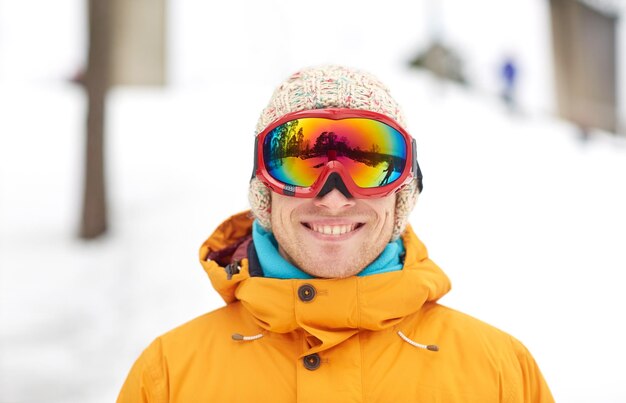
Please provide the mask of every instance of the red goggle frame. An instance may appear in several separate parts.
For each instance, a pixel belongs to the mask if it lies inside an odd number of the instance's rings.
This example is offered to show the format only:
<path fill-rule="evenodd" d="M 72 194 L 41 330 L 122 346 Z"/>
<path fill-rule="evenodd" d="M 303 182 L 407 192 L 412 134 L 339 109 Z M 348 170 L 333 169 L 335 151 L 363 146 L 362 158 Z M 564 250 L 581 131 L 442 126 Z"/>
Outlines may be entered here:
<path fill-rule="evenodd" d="M 422 175 L 416 156 L 416 142 L 397 122 L 383 114 L 362 110 L 333 108 L 293 112 L 285 115 L 268 126 L 255 138 L 255 162 L 253 174 L 274 192 L 290 196 L 305 198 L 316 197 L 331 176 L 339 175 L 345 187 L 351 196 L 362 198 L 384 197 L 400 190 L 417 177 L 420 192 Z"/>

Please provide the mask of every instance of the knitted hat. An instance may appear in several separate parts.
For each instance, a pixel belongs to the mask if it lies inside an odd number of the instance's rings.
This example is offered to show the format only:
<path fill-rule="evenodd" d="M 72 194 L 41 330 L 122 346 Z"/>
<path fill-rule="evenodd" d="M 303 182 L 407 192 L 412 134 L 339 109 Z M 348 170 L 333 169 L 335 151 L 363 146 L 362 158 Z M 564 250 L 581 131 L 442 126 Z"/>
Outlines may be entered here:
<path fill-rule="evenodd" d="M 396 101 L 390 96 L 389 91 L 379 80 L 367 73 L 339 66 L 324 66 L 304 69 L 292 75 L 276 89 L 268 105 L 262 112 L 256 128 L 256 136 L 269 125 L 287 113 L 305 110 L 331 108 L 345 108 L 366 110 L 380 113 L 392 118 L 403 127 L 405 127 L 404 117 Z M 407 227 L 408 217 L 414 206 L 421 188 L 416 179 L 396 194 L 394 225 L 392 240 L 397 239 Z M 271 232 L 270 208 L 271 204 L 271 191 L 258 178 L 253 178 L 250 183 L 249 198 L 252 213 L 262 227 Z"/>

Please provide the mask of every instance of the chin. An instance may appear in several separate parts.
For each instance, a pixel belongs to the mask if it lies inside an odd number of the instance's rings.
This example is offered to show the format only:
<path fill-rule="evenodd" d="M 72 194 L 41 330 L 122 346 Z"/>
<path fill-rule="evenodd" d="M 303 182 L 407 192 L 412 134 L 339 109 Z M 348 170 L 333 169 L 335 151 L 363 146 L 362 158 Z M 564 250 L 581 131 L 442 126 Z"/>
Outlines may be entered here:
<path fill-rule="evenodd" d="M 338 270 L 334 272 L 321 272 L 314 270 L 312 270 L 307 273 L 317 278 L 335 279 L 339 279 L 351 277 L 359 273 L 359 271 L 353 272 L 349 270 L 344 271 Z"/>
<path fill-rule="evenodd" d="M 308 265 L 304 265 L 303 270 L 304 271 L 313 276 L 320 278 L 346 278 L 358 274 L 362 269 L 355 268 L 350 265 L 342 265 L 337 263 L 345 260 L 338 257 L 321 260 L 317 260 L 312 264 L 310 259 Z"/>

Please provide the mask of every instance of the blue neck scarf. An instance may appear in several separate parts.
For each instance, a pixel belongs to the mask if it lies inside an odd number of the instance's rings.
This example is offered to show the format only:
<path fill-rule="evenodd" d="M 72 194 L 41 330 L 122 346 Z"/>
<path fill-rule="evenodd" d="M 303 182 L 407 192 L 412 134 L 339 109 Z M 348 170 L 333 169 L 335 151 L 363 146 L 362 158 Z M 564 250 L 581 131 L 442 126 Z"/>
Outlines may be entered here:
<path fill-rule="evenodd" d="M 289 262 L 280 255 L 278 249 L 278 244 L 273 234 L 267 231 L 255 220 L 253 223 L 252 236 L 261 267 L 266 277 L 282 279 L 310 279 L 314 277 L 304 272 Z M 401 256 L 404 252 L 404 247 L 401 239 L 389 243 L 378 257 L 363 270 L 356 275 L 359 276 L 365 276 L 401 270 L 403 266 Z"/>

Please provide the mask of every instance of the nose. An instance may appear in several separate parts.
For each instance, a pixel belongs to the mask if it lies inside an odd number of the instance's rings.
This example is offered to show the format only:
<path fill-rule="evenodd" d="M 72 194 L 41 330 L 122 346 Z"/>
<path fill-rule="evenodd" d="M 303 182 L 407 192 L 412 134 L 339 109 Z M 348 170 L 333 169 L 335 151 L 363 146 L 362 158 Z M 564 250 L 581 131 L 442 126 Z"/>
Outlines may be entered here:
<path fill-rule="evenodd" d="M 325 208 L 329 210 L 338 212 L 345 209 L 352 207 L 356 204 L 355 200 L 352 198 L 347 198 L 336 188 L 319 198 L 315 198 L 313 202 L 315 206 Z"/>

